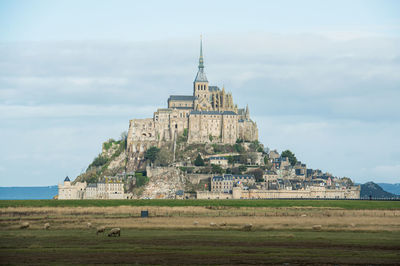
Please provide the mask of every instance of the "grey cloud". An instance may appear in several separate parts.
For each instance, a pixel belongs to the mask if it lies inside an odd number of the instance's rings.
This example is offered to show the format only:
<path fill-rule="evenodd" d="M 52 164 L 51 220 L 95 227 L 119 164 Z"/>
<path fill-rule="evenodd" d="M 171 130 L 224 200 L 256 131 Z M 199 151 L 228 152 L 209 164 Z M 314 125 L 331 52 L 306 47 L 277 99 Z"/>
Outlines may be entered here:
<path fill-rule="evenodd" d="M 208 35 L 204 45 L 206 72 L 211 84 L 222 86 L 233 93 L 234 99 L 241 106 L 249 104 L 251 113 L 260 127 L 260 138 L 266 145 L 282 149 L 290 148 L 312 167 L 318 167 L 340 175 L 348 175 L 364 181 L 368 178 L 391 178 L 398 162 L 396 158 L 395 132 L 400 132 L 400 110 L 398 106 L 400 82 L 400 40 L 380 37 L 367 37 L 341 40 L 315 35 L 243 34 L 239 36 L 225 35 Z M 197 67 L 198 51 L 198 40 L 181 39 L 172 41 L 136 42 L 99 42 L 0 43 L 0 118 L 2 122 L 0 136 L 4 153 L 1 161 L 8 164 L 1 164 L 2 173 L 24 179 L 30 168 L 41 173 L 35 176 L 43 179 L 43 183 L 52 184 L 52 180 L 70 169 L 75 175 L 99 151 L 101 142 L 127 129 L 129 118 L 151 117 L 156 108 L 165 106 L 169 94 L 190 94 Z M 59 135 L 67 142 L 78 143 L 67 150 L 54 136 Z M 21 160 L 26 164 L 26 172 L 12 170 Z M 62 160 L 55 155 L 49 158 L 49 154 L 62 154 Z M 55 168 L 56 164 L 62 164 L 60 172 Z M 47 175 L 44 169 L 48 165 L 51 169 Z M 16 158 L 20 154 L 26 154 L 27 158 Z M 366 153 L 371 149 L 378 151 L 371 154 Z"/>

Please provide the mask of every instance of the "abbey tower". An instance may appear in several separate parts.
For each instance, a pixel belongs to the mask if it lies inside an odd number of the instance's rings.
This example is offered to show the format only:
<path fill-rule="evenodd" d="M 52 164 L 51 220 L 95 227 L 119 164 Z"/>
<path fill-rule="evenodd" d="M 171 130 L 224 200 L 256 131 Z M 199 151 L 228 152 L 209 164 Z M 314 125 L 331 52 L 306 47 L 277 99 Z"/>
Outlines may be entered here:
<path fill-rule="evenodd" d="M 153 118 L 130 120 L 128 135 L 128 150 L 133 153 L 140 153 L 152 146 L 159 146 L 164 142 L 172 141 L 176 140 L 178 136 L 183 135 L 187 136 L 187 143 L 210 143 L 233 144 L 239 139 L 246 141 L 253 141 L 258 140 L 258 131 L 256 123 L 250 119 L 249 108 L 240 109 L 234 104 L 232 94 L 226 93 L 224 86 L 222 90 L 217 86 L 210 86 L 204 70 L 204 62 L 202 44 L 200 40 L 200 54 L 197 74 L 193 83 L 193 95 L 171 95 L 167 102 L 167 108 L 160 108 L 154 113 Z"/>

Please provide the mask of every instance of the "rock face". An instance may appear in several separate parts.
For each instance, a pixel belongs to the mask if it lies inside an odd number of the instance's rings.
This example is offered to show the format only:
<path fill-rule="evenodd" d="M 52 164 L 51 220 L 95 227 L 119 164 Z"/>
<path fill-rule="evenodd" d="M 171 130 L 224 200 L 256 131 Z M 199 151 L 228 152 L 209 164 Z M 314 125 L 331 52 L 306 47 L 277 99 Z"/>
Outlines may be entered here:
<path fill-rule="evenodd" d="M 178 190 L 184 190 L 184 185 L 187 180 L 186 176 L 178 169 L 174 167 L 168 167 L 158 168 L 146 167 L 147 175 L 149 178 L 149 183 L 145 187 L 143 192 L 140 198 L 145 199 L 145 198 L 154 199 L 160 198 L 169 199 L 174 199 L 175 195 Z"/>

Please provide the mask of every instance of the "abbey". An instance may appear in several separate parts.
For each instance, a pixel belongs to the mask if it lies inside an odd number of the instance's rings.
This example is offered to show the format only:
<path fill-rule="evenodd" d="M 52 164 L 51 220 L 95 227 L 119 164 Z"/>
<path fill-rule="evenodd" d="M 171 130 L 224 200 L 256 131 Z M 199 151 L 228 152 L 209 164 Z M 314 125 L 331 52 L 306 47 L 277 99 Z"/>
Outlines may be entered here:
<path fill-rule="evenodd" d="M 193 84 L 193 95 L 171 95 L 168 100 L 168 108 L 160 108 L 154 113 L 153 118 L 143 119 L 136 119 L 130 120 L 128 135 L 128 148 L 133 152 L 142 152 L 151 146 L 158 146 L 163 142 L 176 140 L 178 136 L 185 135 L 188 143 L 212 143 L 233 144 L 239 139 L 246 141 L 253 141 L 258 140 L 258 131 L 256 123 L 251 120 L 248 107 L 241 109 L 234 103 L 232 94 L 225 92 L 224 86 L 222 90 L 217 86 L 210 86 L 204 70 L 204 64 L 202 48 L 202 42 L 200 42 L 200 53 L 198 71 Z"/>

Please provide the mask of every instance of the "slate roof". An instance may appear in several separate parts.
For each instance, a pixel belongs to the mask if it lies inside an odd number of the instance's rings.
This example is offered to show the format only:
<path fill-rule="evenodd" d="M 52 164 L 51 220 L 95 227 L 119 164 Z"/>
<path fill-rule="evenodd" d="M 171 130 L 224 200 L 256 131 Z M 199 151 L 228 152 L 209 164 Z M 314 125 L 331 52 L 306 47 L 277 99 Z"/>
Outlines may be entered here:
<path fill-rule="evenodd" d="M 211 179 L 214 181 L 222 181 L 231 180 L 242 179 L 240 180 L 246 179 L 251 180 L 249 179 L 254 179 L 254 175 L 239 175 L 225 174 L 222 176 L 215 176 Z"/>
<path fill-rule="evenodd" d="M 190 108 L 190 110 L 194 108 L 189 106 L 187 107 L 183 107 L 177 106 L 179 107 L 173 107 L 171 108 L 178 109 L 185 109 L 189 110 Z"/>
<path fill-rule="evenodd" d="M 222 176 L 215 176 L 211 179 L 214 181 L 220 181 L 233 180 L 233 177 L 230 175 L 226 175 Z"/>
<path fill-rule="evenodd" d="M 221 112 L 217 111 L 200 111 L 194 110 L 190 112 L 190 114 L 194 114 L 211 115 L 238 115 L 235 112 L 231 111 L 225 111 Z"/>
<path fill-rule="evenodd" d="M 208 89 L 210 91 L 219 91 L 220 90 L 218 86 L 209 86 Z"/>
<path fill-rule="evenodd" d="M 198 71 L 195 79 L 194 82 L 208 82 L 206 75 L 204 71 L 204 69 L 199 67 L 199 70 Z"/>
<path fill-rule="evenodd" d="M 70 180 L 68 176 L 64 179 L 64 183 L 66 181 L 70 181 Z"/>
<path fill-rule="evenodd" d="M 219 156 L 214 156 L 209 158 L 211 160 L 229 160 L 225 157 Z"/>
<path fill-rule="evenodd" d="M 185 95 L 170 95 L 169 99 L 167 100 L 170 101 L 175 101 L 173 100 L 178 101 L 193 101 L 197 98 L 195 96 Z"/>

